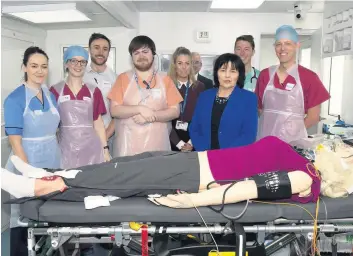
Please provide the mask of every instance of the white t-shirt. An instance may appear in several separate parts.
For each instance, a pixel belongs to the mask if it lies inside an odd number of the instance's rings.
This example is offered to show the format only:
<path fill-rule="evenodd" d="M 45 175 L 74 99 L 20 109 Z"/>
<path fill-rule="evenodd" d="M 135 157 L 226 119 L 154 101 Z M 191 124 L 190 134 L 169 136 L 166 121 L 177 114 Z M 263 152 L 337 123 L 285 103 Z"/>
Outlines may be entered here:
<path fill-rule="evenodd" d="M 83 81 L 90 84 L 95 85 L 101 90 L 103 97 L 103 98 L 107 112 L 106 114 L 102 116 L 103 121 L 106 128 L 107 128 L 112 119 L 111 115 L 110 114 L 110 101 L 107 97 L 110 91 L 116 80 L 117 76 L 116 74 L 111 68 L 107 67 L 104 71 L 105 72 L 98 73 L 93 70 L 92 71 L 91 65 L 87 66 Z"/>

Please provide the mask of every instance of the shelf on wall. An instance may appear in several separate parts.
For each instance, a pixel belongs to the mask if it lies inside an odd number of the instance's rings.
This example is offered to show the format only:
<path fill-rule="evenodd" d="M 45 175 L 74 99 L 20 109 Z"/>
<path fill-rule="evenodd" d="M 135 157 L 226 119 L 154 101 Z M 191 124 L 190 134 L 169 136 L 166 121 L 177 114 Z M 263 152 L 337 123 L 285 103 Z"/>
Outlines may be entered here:
<path fill-rule="evenodd" d="M 339 56 L 348 55 L 353 55 L 353 51 L 352 49 L 350 50 L 341 51 L 330 53 L 323 53 L 322 56 L 324 58 Z"/>
<path fill-rule="evenodd" d="M 353 21 L 346 21 L 334 26 L 334 27 L 328 29 L 324 29 L 324 34 L 330 34 L 340 30 L 342 30 L 346 28 L 352 28 L 353 26 Z"/>

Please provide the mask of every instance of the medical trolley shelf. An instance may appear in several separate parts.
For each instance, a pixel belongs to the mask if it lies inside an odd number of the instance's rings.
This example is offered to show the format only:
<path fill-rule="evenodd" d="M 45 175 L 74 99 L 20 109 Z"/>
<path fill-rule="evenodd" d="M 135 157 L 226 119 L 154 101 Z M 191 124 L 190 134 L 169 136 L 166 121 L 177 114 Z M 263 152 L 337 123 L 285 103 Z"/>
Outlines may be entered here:
<path fill-rule="evenodd" d="M 324 18 L 323 29 L 323 39 L 322 48 L 323 58 L 338 56 L 347 55 L 353 55 L 353 6 L 352 8 L 343 10 L 334 14 L 329 17 Z"/>

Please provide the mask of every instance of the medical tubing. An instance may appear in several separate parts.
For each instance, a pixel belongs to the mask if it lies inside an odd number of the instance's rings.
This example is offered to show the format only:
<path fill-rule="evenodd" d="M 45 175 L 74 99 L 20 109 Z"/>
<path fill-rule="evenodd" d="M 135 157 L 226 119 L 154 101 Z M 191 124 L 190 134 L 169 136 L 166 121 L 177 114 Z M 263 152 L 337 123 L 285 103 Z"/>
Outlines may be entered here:
<path fill-rule="evenodd" d="M 207 188 L 208 191 L 211 184 L 218 183 L 231 182 L 231 183 L 225 190 L 222 197 L 222 201 L 221 208 L 219 209 L 217 209 L 211 206 L 209 206 L 207 207 L 214 211 L 221 214 L 224 217 L 230 220 L 236 220 L 242 217 L 246 211 L 250 200 L 247 200 L 246 204 L 241 212 L 241 213 L 236 216 L 231 216 L 224 213 L 223 212 L 225 205 L 225 200 L 226 194 L 230 188 L 234 186 L 234 185 L 240 181 L 236 180 L 216 180 L 207 184 L 206 188 Z"/>

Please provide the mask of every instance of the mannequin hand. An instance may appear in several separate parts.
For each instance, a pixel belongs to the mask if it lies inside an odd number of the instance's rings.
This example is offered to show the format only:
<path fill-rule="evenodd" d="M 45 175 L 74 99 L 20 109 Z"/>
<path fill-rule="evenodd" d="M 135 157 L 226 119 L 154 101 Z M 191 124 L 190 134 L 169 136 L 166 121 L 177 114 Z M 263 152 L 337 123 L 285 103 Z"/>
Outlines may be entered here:
<path fill-rule="evenodd" d="M 146 122 L 147 124 L 147 120 L 143 117 L 141 117 L 143 116 L 139 114 L 137 115 L 136 115 L 132 117 L 135 123 L 141 125 L 145 124 Z"/>
<path fill-rule="evenodd" d="M 104 158 L 105 162 L 109 162 L 111 159 L 111 157 L 108 149 L 104 149 Z"/>
<path fill-rule="evenodd" d="M 191 144 L 187 143 L 185 143 L 183 147 L 182 145 L 181 151 L 184 152 L 189 152 L 193 150 L 193 146 Z"/>
<path fill-rule="evenodd" d="M 140 106 L 140 115 L 148 122 L 152 122 L 156 121 L 156 119 L 155 112 L 151 109 L 145 106 Z"/>
<path fill-rule="evenodd" d="M 185 194 L 170 195 L 164 196 L 166 197 L 154 198 L 154 199 L 158 204 L 173 208 L 193 208 L 196 206 L 197 208 L 196 197 L 197 193 L 193 193 L 191 194 L 183 193 Z"/>

